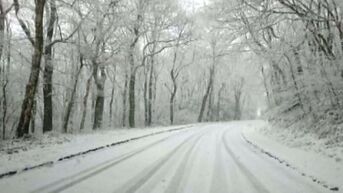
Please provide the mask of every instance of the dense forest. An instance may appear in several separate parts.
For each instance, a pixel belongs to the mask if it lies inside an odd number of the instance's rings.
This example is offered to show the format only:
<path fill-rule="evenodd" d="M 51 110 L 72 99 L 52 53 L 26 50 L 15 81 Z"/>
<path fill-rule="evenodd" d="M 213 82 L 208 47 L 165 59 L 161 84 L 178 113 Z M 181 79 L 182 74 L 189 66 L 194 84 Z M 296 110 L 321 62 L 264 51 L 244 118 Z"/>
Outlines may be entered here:
<path fill-rule="evenodd" d="M 266 60 L 261 66 L 268 106 L 267 116 L 271 121 L 283 126 L 316 134 L 320 137 L 336 136 L 335 140 L 342 141 L 342 128 L 343 118 L 342 114 L 343 80 L 342 56 L 343 52 L 343 38 L 342 1 L 336 0 L 280 0 L 276 1 L 245 1 L 241 4 L 244 8 L 238 13 L 241 22 L 240 27 L 247 35 L 246 42 L 253 51 Z"/>
<path fill-rule="evenodd" d="M 212 121 L 251 119 L 262 117 L 285 127 L 296 125 L 304 130 L 322 135 L 334 135 L 342 131 L 343 79 L 343 3 L 339 0 L 210 0 L 201 2 L 164 0 L 0 0 L 0 122 L 2 139 L 16 138 L 53 131 L 68 133 L 105 128 L 138 127 Z"/>

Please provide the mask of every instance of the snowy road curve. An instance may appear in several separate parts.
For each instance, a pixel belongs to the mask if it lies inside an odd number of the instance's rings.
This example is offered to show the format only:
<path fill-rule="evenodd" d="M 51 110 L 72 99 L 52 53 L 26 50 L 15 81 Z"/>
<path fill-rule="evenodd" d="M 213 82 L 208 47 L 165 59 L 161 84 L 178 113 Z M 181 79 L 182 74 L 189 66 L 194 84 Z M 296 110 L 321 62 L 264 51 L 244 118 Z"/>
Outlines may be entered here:
<path fill-rule="evenodd" d="M 240 124 L 230 123 L 219 123 L 199 126 L 186 130 L 162 134 L 99 151 L 77 158 L 60 162 L 50 167 L 45 167 L 0 180 L 0 192 L 13 193 L 29 192 L 36 193 L 44 192 L 87 193 L 170 193 L 273 193 L 321 193 L 329 191 L 314 183 L 256 150 L 243 139 Z"/>

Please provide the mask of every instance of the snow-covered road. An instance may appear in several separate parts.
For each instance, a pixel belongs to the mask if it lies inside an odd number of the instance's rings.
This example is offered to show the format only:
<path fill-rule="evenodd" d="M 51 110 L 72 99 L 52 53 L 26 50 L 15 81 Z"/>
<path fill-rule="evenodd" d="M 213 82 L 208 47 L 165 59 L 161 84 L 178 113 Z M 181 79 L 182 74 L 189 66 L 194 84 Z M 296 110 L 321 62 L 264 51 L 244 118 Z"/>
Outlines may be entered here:
<path fill-rule="evenodd" d="M 105 149 L 76 158 L 59 162 L 49 167 L 44 167 L 19 174 L 8 178 L 0 179 L 0 192 L 13 193 L 29 192 L 36 193 L 45 192 L 92 193 L 131 193 L 135 192 L 150 193 L 175 193 L 179 192 L 188 193 L 324 193 L 330 191 L 309 180 L 305 177 L 272 159 L 257 150 L 244 140 L 239 124 L 231 123 L 219 123 L 217 124 L 207 124 L 196 126 L 190 129 L 157 135 L 110 148 Z"/>

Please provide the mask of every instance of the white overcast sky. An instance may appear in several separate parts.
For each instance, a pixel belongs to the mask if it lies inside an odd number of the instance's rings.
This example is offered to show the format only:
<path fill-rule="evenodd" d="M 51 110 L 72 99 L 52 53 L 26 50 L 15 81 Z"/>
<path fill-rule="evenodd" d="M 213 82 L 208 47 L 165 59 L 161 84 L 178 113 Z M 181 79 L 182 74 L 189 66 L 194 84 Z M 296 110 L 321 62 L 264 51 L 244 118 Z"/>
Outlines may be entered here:
<path fill-rule="evenodd" d="M 191 11 L 195 11 L 199 8 L 203 6 L 204 6 L 205 3 L 208 3 L 209 0 L 179 0 L 180 4 L 184 7 L 184 9 L 191 12 Z"/>

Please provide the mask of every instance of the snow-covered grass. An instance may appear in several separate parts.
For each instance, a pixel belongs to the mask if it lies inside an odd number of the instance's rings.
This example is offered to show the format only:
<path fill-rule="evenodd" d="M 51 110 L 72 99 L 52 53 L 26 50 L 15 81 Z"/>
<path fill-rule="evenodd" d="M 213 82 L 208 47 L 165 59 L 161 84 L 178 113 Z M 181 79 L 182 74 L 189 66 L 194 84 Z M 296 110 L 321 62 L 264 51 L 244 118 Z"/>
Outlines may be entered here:
<path fill-rule="evenodd" d="M 325 137 L 321 137 L 314 133 L 304 131 L 295 129 L 285 129 L 275 128 L 271 125 L 267 125 L 259 129 L 260 133 L 268 137 L 273 138 L 285 145 L 291 147 L 295 148 L 299 148 L 305 151 L 314 152 L 330 158 L 334 160 L 343 164 L 343 140 L 337 140 L 340 138 L 336 135 L 326 135 Z"/>
<path fill-rule="evenodd" d="M 71 134 L 49 133 L 38 138 L 30 138 L 22 140 L 9 140 L 0 142 L 0 174 L 14 170 L 22 169 L 26 167 L 29 167 L 46 162 L 53 161 L 65 156 L 74 154 L 116 142 L 154 133 L 164 131 L 180 128 L 181 126 L 174 126 L 172 127 L 161 127 L 138 129 L 123 129 L 105 130 L 76 134 Z"/>
<path fill-rule="evenodd" d="M 333 143 L 327 139 L 320 139 L 315 135 L 300 133 L 295 133 L 288 130 L 276 129 L 267 123 L 262 121 L 250 123 L 250 127 L 244 130 L 243 134 L 247 139 L 260 148 L 267 152 L 269 152 L 278 158 L 285 161 L 301 173 L 303 173 L 312 178 L 321 181 L 329 186 L 338 186 L 342 191 L 343 185 L 343 146 L 342 142 Z"/>

